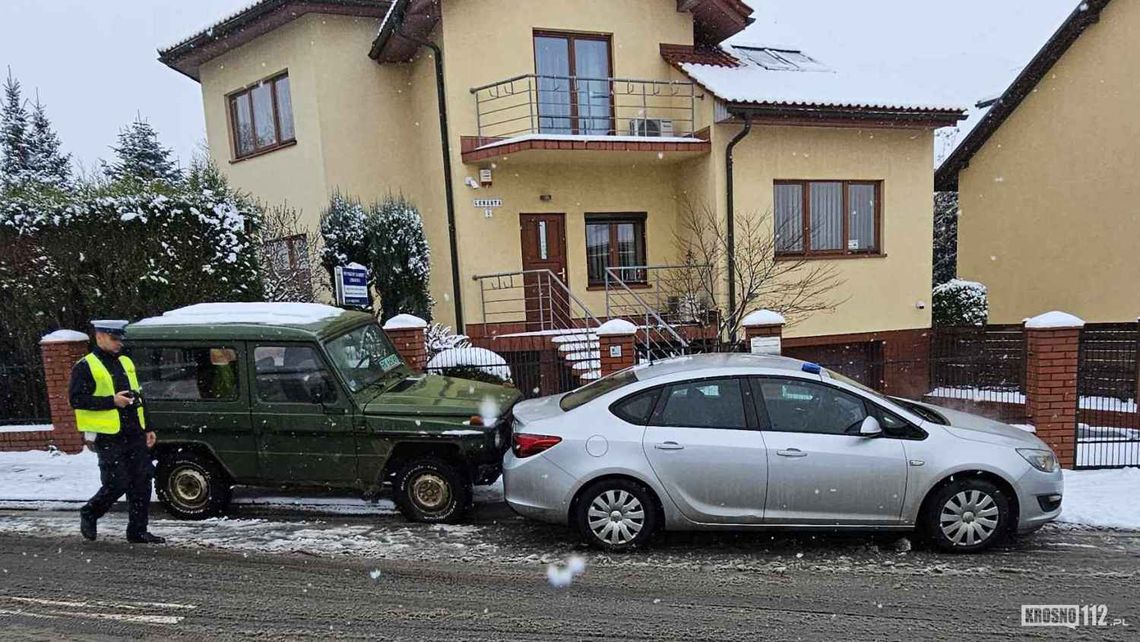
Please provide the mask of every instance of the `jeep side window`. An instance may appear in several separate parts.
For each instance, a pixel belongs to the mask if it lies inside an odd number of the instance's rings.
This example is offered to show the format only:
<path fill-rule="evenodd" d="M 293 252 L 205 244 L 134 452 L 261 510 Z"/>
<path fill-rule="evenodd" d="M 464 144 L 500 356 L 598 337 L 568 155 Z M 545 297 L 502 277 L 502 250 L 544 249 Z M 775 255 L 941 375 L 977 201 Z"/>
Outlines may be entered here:
<path fill-rule="evenodd" d="M 234 349 L 222 347 L 179 347 L 144 346 L 133 348 L 130 353 L 136 365 L 144 397 L 153 401 L 232 401 L 237 399 L 239 382 L 237 353 Z"/>
<path fill-rule="evenodd" d="M 336 386 L 315 349 L 309 346 L 259 346 L 254 350 L 255 372 L 255 387 L 260 401 L 283 403 L 329 403 L 336 400 Z"/>

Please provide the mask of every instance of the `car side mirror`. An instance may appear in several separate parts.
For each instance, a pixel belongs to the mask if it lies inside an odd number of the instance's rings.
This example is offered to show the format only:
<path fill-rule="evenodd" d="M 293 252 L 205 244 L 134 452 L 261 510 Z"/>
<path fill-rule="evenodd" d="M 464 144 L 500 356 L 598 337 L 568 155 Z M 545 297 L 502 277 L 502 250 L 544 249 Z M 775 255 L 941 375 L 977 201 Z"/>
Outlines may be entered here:
<path fill-rule="evenodd" d="M 883 433 L 882 427 L 876 418 L 872 416 L 867 416 L 862 423 L 859 430 L 859 435 L 863 437 L 877 437 L 882 435 Z"/>

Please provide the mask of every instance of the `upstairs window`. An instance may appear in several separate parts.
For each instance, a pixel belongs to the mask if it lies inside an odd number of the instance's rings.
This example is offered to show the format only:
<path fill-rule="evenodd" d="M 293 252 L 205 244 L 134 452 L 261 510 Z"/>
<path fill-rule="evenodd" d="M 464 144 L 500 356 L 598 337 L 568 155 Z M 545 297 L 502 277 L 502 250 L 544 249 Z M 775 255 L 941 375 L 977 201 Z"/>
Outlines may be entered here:
<path fill-rule="evenodd" d="M 295 136 L 290 84 L 287 73 L 283 73 L 229 95 L 229 109 L 235 159 L 240 159 L 287 145 L 295 142 Z"/>
<path fill-rule="evenodd" d="M 881 221 L 881 182 L 873 181 L 776 181 L 774 188 L 776 251 L 778 255 L 876 255 L 881 253 L 880 237 Z"/>

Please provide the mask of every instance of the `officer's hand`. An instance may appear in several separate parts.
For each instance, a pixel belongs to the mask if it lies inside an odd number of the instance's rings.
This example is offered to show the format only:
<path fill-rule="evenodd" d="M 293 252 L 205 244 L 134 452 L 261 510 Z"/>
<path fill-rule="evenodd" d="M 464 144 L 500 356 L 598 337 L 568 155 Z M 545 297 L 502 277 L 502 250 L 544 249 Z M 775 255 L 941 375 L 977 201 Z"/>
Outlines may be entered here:
<path fill-rule="evenodd" d="M 126 408 L 133 404 L 133 398 L 124 391 L 123 392 L 119 392 L 114 395 L 114 403 L 117 408 Z"/>
<path fill-rule="evenodd" d="M 146 432 L 146 442 L 147 448 L 153 448 L 157 440 L 157 435 L 153 432 Z"/>

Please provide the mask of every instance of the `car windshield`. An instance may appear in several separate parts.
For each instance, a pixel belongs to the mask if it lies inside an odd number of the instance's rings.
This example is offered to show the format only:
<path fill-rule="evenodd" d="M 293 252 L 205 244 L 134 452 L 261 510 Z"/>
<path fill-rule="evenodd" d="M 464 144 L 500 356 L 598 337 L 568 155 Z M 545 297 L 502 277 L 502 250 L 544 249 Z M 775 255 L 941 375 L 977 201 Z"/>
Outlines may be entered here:
<path fill-rule="evenodd" d="M 403 365 L 403 361 L 382 329 L 377 324 L 369 324 L 358 328 L 327 342 L 326 348 L 335 367 L 343 377 L 352 391 L 356 392 L 381 380 L 398 368 Z"/>
<path fill-rule="evenodd" d="M 626 369 L 595 381 L 564 395 L 560 401 L 560 407 L 565 411 L 570 411 L 591 401 L 603 395 L 631 384 L 638 380 L 633 369 Z"/>

